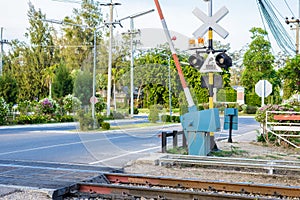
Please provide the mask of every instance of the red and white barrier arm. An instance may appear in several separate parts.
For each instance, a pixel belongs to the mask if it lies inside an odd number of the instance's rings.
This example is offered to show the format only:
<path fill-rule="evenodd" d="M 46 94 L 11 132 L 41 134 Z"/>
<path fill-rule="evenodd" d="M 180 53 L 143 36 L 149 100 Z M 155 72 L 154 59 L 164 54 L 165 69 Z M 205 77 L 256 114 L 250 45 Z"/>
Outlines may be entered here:
<path fill-rule="evenodd" d="M 189 107 L 194 107 L 195 105 L 192 98 L 190 91 L 187 85 L 182 71 L 178 57 L 176 53 L 176 51 L 170 35 L 170 33 L 168 29 L 158 0 L 154 0 L 159 16 L 161 20 L 162 25 L 166 36 L 167 41 L 169 45 L 172 55 L 174 61 L 180 78 L 181 84 L 184 90 L 184 91 L 188 104 Z"/>

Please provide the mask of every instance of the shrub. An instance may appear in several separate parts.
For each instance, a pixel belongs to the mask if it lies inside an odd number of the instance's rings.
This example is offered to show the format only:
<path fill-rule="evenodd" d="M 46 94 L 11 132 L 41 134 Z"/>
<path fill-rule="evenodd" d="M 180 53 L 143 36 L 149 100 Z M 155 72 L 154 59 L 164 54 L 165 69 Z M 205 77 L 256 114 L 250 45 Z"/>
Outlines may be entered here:
<path fill-rule="evenodd" d="M 30 101 L 26 100 L 23 101 L 18 103 L 18 108 L 17 108 L 20 113 L 21 114 L 25 114 L 25 116 L 28 112 L 32 112 L 33 110 L 33 105 Z"/>
<path fill-rule="evenodd" d="M 31 124 L 31 116 L 27 115 L 20 115 L 17 119 L 17 123 L 20 124 Z"/>
<path fill-rule="evenodd" d="M 98 97 L 98 101 L 95 105 L 95 109 L 96 113 L 102 113 L 103 111 L 106 107 L 106 105 L 102 97 Z"/>
<path fill-rule="evenodd" d="M 171 116 L 169 115 L 162 115 L 161 117 L 161 121 L 164 122 L 171 122 L 172 120 L 171 121 Z"/>
<path fill-rule="evenodd" d="M 255 114 L 257 110 L 257 107 L 255 106 L 247 105 L 246 109 L 246 113 L 249 114 Z"/>
<path fill-rule="evenodd" d="M 102 122 L 101 125 L 102 129 L 107 130 L 111 129 L 110 128 L 110 123 L 106 122 Z"/>
<path fill-rule="evenodd" d="M 135 114 L 139 114 L 139 109 L 135 107 L 134 108 L 133 113 Z M 131 112 L 131 108 L 129 108 L 128 111 L 129 115 Z"/>
<path fill-rule="evenodd" d="M 180 116 L 175 116 L 177 115 L 173 116 L 172 117 L 172 121 L 175 122 L 180 123 Z"/>
<path fill-rule="evenodd" d="M 59 115 L 56 115 L 55 117 L 55 121 L 58 122 L 73 122 L 74 121 L 74 117 L 70 115 L 61 115 L 63 116 Z"/>
<path fill-rule="evenodd" d="M 97 112 L 96 117 L 97 121 L 100 126 L 101 126 L 101 124 L 104 120 L 105 117 L 102 115 L 98 113 Z"/>
<path fill-rule="evenodd" d="M 115 111 L 114 110 L 111 114 L 111 117 L 114 119 L 124 119 L 125 118 L 123 114 Z"/>
<path fill-rule="evenodd" d="M 9 107 L 7 103 L 5 102 L 4 98 L 0 97 L 0 125 L 4 125 L 5 124 L 7 120 L 7 116 L 9 112 Z"/>
<path fill-rule="evenodd" d="M 43 114 L 54 114 L 58 107 L 58 106 L 55 101 L 51 99 L 46 98 L 44 99 L 43 99 L 39 102 L 38 107 L 39 112 Z"/>
<path fill-rule="evenodd" d="M 149 121 L 153 123 L 156 123 L 159 119 L 159 114 L 162 108 L 162 106 L 158 105 L 154 105 L 150 106 L 150 112 L 148 116 Z"/>
<path fill-rule="evenodd" d="M 63 107 L 67 112 L 72 113 L 75 111 L 80 109 L 81 105 L 81 101 L 76 97 L 73 97 L 75 96 L 68 94 L 70 95 L 65 96 L 63 100 Z"/>
<path fill-rule="evenodd" d="M 94 121 L 93 120 L 92 116 L 90 112 L 85 113 L 83 110 L 79 110 L 78 113 L 77 117 L 78 117 L 79 122 L 80 126 L 80 130 L 85 131 L 92 128 L 93 126 Z"/>

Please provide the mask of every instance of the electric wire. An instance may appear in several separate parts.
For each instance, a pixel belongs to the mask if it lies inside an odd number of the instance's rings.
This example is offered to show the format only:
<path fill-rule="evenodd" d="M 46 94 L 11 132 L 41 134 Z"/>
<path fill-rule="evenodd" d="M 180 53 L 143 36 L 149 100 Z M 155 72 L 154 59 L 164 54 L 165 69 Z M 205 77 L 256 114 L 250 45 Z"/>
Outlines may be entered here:
<path fill-rule="evenodd" d="M 264 30 L 266 30 L 266 25 L 264 19 L 263 21 L 263 17 L 261 9 L 259 9 L 259 13 L 262 20 L 263 26 L 264 26 Z M 267 35 L 268 41 L 270 41 L 269 35 Z M 272 47 L 272 51 L 274 55 L 274 51 Z M 258 2 L 257 1 L 257 3 L 258 3 Z M 259 6 L 259 5 L 258 4 L 258 6 Z"/>
<path fill-rule="evenodd" d="M 292 16 L 296 17 L 295 16 L 295 15 L 288 4 L 286 0 L 284 0 L 285 3 L 290 12 L 291 12 Z"/>
<path fill-rule="evenodd" d="M 274 38 L 277 44 L 282 51 L 290 55 L 294 54 L 295 52 L 295 46 L 289 35 L 278 18 L 272 7 L 274 7 L 274 6 L 270 1 L 266 0 L 258 0 L 258 2 L 259 8 Z"/>

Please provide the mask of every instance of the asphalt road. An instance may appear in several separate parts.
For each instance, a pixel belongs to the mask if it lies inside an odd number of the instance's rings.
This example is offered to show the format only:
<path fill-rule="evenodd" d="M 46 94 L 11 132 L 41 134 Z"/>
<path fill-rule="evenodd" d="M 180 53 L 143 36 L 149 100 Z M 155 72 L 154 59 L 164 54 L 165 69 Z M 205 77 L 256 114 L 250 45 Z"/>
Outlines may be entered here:
<path fill-rule="evenodd" d="M 80 132 L 77 130 L 76 123 L 69 123 L 65 124 L 28 125 L 24 126 L 0 127 L 0 160 L 19 160 L 32 161 L 55 162 L 63 163 L 86 164 L 98 166 L 103 166 L 120 168 L 130 161 L 140 157 L 144 157 L 154 152 L 159 152 L 161 147 L 161 139 L 157 136 L 163 131 L 182 130 L 181 125 L 153 127 L 113 130 L 101 132 Z M 233 135 L 243 134 L 258 128 L 259 124 L 252 118 L 239 117 L 239 131 L 233 131 Z M 216 139 L 225 139 L 228 135 L 228 131 L 222 131 L 215 134 Z M 111 125 L 122 127 L 123 124 L 132 123 L 127 120 L 115 121 Z M 140 119 L 133 122 L 141 124 Z"/>

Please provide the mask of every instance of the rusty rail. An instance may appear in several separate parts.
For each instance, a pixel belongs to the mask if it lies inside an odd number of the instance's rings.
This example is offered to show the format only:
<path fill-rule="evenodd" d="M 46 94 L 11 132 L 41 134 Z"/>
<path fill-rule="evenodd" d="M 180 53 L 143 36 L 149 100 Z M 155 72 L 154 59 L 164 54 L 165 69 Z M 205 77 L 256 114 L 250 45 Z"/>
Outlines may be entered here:
<path fill-rule="evenodd" d="M 284 197 L 300 197 L 300 187 L 292 186 L 277 186 L 261 184 L 239 183 L 234 183 L 215 181 L 194 180 L 188 179 L 178 179 L 162 177 L 145 176 L 121 174 L 104 174 L 104 175 L 109 183 L 82 182 L 75 185 L 70 190 L 72 194 L 83 195 L 87 197 L 109 197 L 125 199 L 135 197 L 153 198 L 170 199 L 258 199 L 266 199 L 270 198 L 269 196 L 281 198 Z"/>

